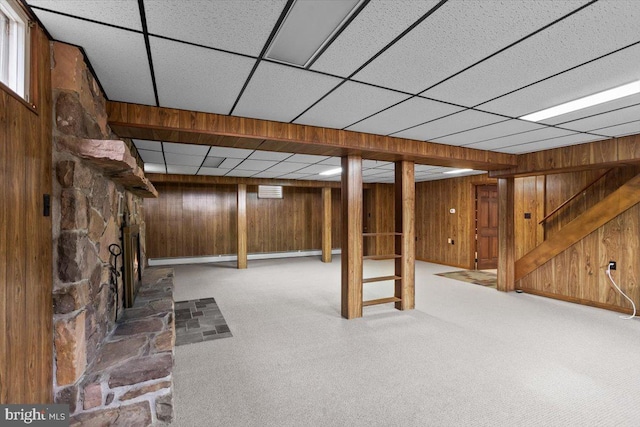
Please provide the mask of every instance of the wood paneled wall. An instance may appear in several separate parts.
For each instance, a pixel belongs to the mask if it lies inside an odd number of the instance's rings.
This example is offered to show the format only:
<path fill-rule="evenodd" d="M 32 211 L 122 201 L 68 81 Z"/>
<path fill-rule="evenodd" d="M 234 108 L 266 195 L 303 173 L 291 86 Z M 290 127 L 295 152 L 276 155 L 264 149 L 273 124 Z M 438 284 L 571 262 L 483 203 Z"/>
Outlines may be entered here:
<path fill-rule="evenodd" d="M 43 194 L 51 194 L 52 156 L 51 146 L 52 134 L 52 113 L 49 41 L 41 29 L 37 27 L 32 30 L 32 93 L 36 110 L 32 109 L 0 84 L 0 403 L 52 403 L 52 270 L 51 217 L 43 217 Z"/>
<path fill-rule="evenodd" d="M 472 176 L 416 183 L 416 259 L 470 269 L 474 269 L 475 237 L 475 185 L 496 183 L 495 179 L 489 179 L 487 175 Z M 448 238 L 454 239 L 454 244 L 448 244 Z M 452 207 L 457 211 L 453 214 L 449 213 Z"/>
<path fill-rule="evenodd" d="M 640 222 L 640 206 L 636 205 L 575 244 L 519 281 L 516 286 L 530 292 L 595 306 L 613 309 L 628 310 L 631 306 L 611 285 L 605 273 L 608 261 L 612 260 L 618 262 L 617 270 L 612 273 L 616 281 L 640 307 L 640 248 L 639 244 Z M 640 169 L 635 166 L 610 170 L 603 178 L 551 218 L 545 225 L 544 233 L 549 237 L 632 177 L 640 173 Z M 521 195 L 524 200 L 544 200 L 546 212 L 550 212 L 600 175 L 604 171 L 588 171 L 582 172 L 548 175 L 544 189 L 545 196 L 540 197 L 540 185 L 536 191 L 533 185 L 522 188 Z M 532 242 L 527 243 L 527 237 L 535 233 L 531 229 L 540 219 L 530 222 L 528 231 L 526 226 L 516 234 L 517 246 L 531 246 Z M 542 177 L 522 178 L 521 180 L 540 180 Z"/>
<path fill-rule="evenodd" d="M 236 185 L 214 185 L 155 183 L 159 198 L 144 200 L 147 229 L 147 249 L 149 258 L 205 256 L 236 254 Z M 322 203 L 320 188 L 283 187 L 283 199 L 257 199 L 257 185 L 247 185 L 247 204 L 248 252 L 253 253 L 321 249 Z M 332 189 L 332 246 L 336 249 L 340 244 L 340 189 Z"/>
<path fill-rule="evenodd" d="M 371 184 L 363 191 L 363 201 L 364 219 L 363 217 L 364 232 L 374 233 L 395 232 L 394 192 L 394 185 L 390 184 Z M 363 241 L 363 251 L 364 255 L 382 255 L 394 253 L 395 247 L 394 240 L 394 236 L 377 236 L 373 237 L 365 237 Z"/>

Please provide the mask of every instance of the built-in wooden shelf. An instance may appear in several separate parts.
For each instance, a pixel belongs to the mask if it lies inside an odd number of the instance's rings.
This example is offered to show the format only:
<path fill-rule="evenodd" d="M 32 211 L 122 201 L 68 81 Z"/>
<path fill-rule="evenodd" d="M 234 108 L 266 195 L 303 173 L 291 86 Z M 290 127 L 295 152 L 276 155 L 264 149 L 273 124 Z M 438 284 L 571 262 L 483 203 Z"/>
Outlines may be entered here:
<path fill-rule="evenodd" d="M 401 255 L 395 254 L 385 254 L 383 255 L 373 255 L 363 256 L 363 259 L 384 260 L 389 259 L 396 259 L 401 258 Z"/>
<path fill-rule="evenodd" d="M 382 232 L 380 233 L 363 233 L 363 237 L 382 236 L 402 236 L 403 233 L 397 232 Z"/>
<path fill-rule="evenodd" d="M 368 306 L 382 304 L 400 302 L 401 300 L 400 298 L 396 297 L 387 297 L 389 298 L 384 298 L 372 300 L 363 301 L 362 305 L 364 306 Z"/>
<path fill-rule="evenodd" d="M 363 279 L 362 283 L 369 283 L 383 281 L 393 280 L 393 281 L 402 279 L 400 278 L 402 277 L 393 275 L 391 276 L 386 276 L 372 277 Z"/>

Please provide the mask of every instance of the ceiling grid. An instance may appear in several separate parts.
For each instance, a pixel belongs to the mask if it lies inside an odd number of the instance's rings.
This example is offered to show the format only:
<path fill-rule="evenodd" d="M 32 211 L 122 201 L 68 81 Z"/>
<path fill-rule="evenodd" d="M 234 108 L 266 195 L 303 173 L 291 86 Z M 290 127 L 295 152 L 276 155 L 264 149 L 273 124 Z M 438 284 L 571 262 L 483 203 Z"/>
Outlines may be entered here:
<path fill-rule="evenodd" d="M 640 2 L 632 0 L 567 0 L 559 3 L 542 0 L 420 0 L 369 0 L 361 2 L 304 68 L 264 58 L 288 11 L 300 0 L 166 1 L 134 0 L 80 2 L 72 0 L 25 0 L 52 38 L 81 47 L 107 98 L 111 100 L 380 134 L 507 153 L 518 154 L 640 133 L 640 94 L 533 123 L 518 117 L 640 79 L 637 63 L 640 57 L 640 37 L 634 24 L 640 21 Z M 340 180 L 340 175 L 322 176 L 317 174 L 340 164 L 337 158 L 251 150 L 134 140 L 147 169 L 154 172 L 278 178 Z M 393 182 L 393 163 L 364 161 L 363 182 Z M 416 181 L 449 178 L 441 173 L 452 169 L 416 164 Z"/>

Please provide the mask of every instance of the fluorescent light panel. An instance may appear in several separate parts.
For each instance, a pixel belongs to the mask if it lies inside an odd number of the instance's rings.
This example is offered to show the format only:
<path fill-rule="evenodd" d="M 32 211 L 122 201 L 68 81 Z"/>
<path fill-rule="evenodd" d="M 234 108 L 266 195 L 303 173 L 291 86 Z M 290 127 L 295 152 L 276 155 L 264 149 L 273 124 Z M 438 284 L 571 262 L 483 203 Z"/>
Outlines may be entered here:
<path fill-rule="evenodd" d="M 337 1 L 315 0 L 296 0 L 281 25 L 265 57 L 280 62 L 305 67 L 331 38 L 344 24 L 362 0 L 345 0 Z"/>
<path fill-rule="evenodd" d="M 575 111 L 635 94 L 640 93 L 640 80 L 608 90 L 578 99 L 530 114 L 520 117 L 520 119 L 529 121 L 536 122 Z"/>
<path fill-rule="evenodd" d="M 342 172 L 342 168 L 341 167 L 339 168 L 332 169 L 319 173 L 319 175 L 325 175 L 327 176 L 340 174 Z"/>
<path fill-rule="evenodd" d="M 460 173 L 469 172 L 473 170 L 471 169 L 454 169 L 456 170 L 452 170 L 443 172 L 443 174 L 456 174 Z"/>

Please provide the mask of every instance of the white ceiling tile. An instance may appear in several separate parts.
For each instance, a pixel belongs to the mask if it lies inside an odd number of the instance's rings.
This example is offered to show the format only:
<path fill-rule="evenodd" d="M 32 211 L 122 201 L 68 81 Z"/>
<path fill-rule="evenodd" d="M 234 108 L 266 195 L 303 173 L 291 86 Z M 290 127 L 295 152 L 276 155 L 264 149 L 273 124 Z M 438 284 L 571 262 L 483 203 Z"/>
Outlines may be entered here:
<path fill-rule="evenodd" d="M 361 71 L 355 75 L 356 79 L 413 93 L 417 93 L 488 56 L 573 10 L 587 1 L 570 1 L 554 2 L 553 7 L 546 1 L 511 0 L 507 1 L 465 0 L 467 1 L 449 1 L 399 41 L 387 50 Z"/>
<path fill-rule="evenodd" d="M 640 19 L 640 2 L 612 1 L 596 3 L 540 32 L 505 51 L 424 93 L 427 96 L 470 106 L 476 105 L 568 69 L 632 43 L 638 41 L 638 32 L 634 27 Z"/>
<path fill-rule="evenodd" d="M 255 61 L 244 57 L 183 44 L 154 37 L 150 37 L 150 43 L 158 91 L 159 100 L 162 107 L 176 108 L 223 114 L 228 114 L 232 107 Z"/>
<path fill-rule="evenodd" d="M 280 174 L 289 173 L 305 168 L 308 164 L 298 163 L 293 163 L 288 161 L 286 162 L 282 162 L 277 164 L 273 166 L 268 169 L 269 172 L 279 173 Z"/>
<path fill-rule="evenodd" d="M 27 0 L 29 5 L 51 10 L 118 26 L 132 29 L 142 31 L 141 21 L 138 4 L 137 0 L 121 0 L 117 1 L 109 0 L 93 0 L 89 1 L 67 0 Z"/>
<path fill-rule="evenodd" d="M 154 151 L 142 150 L 138 149 L 138 152 L 140 156 L 145 163 L 152 163 L 163 164 L 164 162 L 164 157 L 162 152 Z"/>
<path fill-rule="evenodd" d="M 414 171 L 417 172 L 423 172 L 430 171 L 437 168 L 437 167 L 431 165 L 415 164 L 414 167 Z"/>
<path fill-rule="evenodd" d="M 394 163 L 390 162 L 375 160 L 363 159 L 362 162 L 362 167 L 365 168 L 381 168 L 394 170 Z"/>
<path fill-rule="evenodd" d="M 167 169 L 169 174 L 182 174 L 191 175 L 196 174 L 197 170 L 198 172 L 198 167 L 190 166 L 185 166 L 167 165 Z"/>
<path fill-rule="evenodd" d="M 255 150 L 249 149 L 242 149 L 226 147 L 221 147 L 213 146 L 209 152 L 209 156 L 216 157 L 232 158 L 236 158 L 243 159 L 249 156 Z"/>
<path fill-rule="evenodd" d="M 167 165 L 195 166 L 199 167 L 203 162 L 205 158 L 204 156 L 194 156 L 178 154 L 170 153 L 165 153 L 165 157 Z"/>
<path fill-rule="evenodd" d="M 283 174 L 279 172 L 273 172 L 270 170 L 266 171 L 265 171 L 257 173 L 252 177 L 256 178 L 274 178 L 278 177 Z"/>
<path fill-rule="evenodd" d="M 560 126 L 564 128 L 580 131 L 595 131 L 595 133 L 600 133 L 595 130 L 602 128 L 609 127 L 613 125 L 623 124 L 640 119 L 640 104 L 625 108 L 614 111 L 593 116 L 586 118 L 564 123 Z"/>
<path fill-rule="evenodd" d="M 262 61 L 258 67 L 232 115 L 284 122 L 289 122 L 329 91 L 340 83 L 340 79 L 291 67 Z"/>
<path fill-rule="evenodd" d="M 506 120 L 502 117 L 473 110 L 466 110 L 461 112 L 397 133 L 392 136 L 421 140 L 427 140 L 448 135 L 453 133 L 470 129 Z"/>
<path fill-rule="evenodd" d="M 237 166 L 237 169 L 255 171 L 262 171 L 268 168 L 277 164 L 277 161 L 257 160 L 246 159 L 242 163 Z"/>
<path fill-rule="evenodd" d="M 353 82 L 346 82 L 295 121 L 295 123 L 299 123 L 332 128 L 341 129 L 363 118 L 395 103 L 407 98 L 407 96 L 391 91 Z"/>
<path fill-rule="evenodd" d="M 259 1 L 245 0 L 223 1 L 197 0 L 164 0 L 162 1 L 146 1 L 145 6 L 148 28 L 150 33 L 207 46 L 255 56 L 259 55 L 285 5 L 285 0 L 263 0 Z"/>
<path fill-rule="evenodd" d="M 373 168 L 371 169 L 366 169 L 362 171 L 362 176 L 370 176 L 382 174 L 386 175 L 388 172 L 388 171 L 381 169 L 377 169 Z"/>
<path fill-rule="evenodd" d="M 511 120 L 508 120 L 467 131 L 457 133 L 441 138 L 437 138 L 432 141 L 445 144 L 460 146 L 482 141 L 503 136 L 544 128 L 545 126 L 530 122 L 515 119 Z"/>
<path fill-rule="evenodd" d="M 151 105 L 155 105 L 155 99 L 144 39 L 143 35 L 98 24 L 88 22 L 44 11 L 36 11 L 38 17 L 54 39 L 65 42 L 82 46 L 106 93 L 107 97 L 111 100 Z"/>
<path fill-rule="evenodd" d="M 531 113 L 622 85 L 639 79 L 638 66 L 640 55 L 640 44 L 639 44 L 593 62 L 500 98 L 482 105 L 483 110 L 510 115 L 516 117 Z M 557 121 L 567 121 L 563 117 L 559 116 Z"/>
<path fill-rule="evenodd" d="M 296 179 L 305 180 L 320 180 L 318 175 L 307 175 L 298 178 Z"/>
<path fill-rule="evenodd" d="M 219 168 L 228 169 L 232 169 L 238 166 L 243 160 L 243 159 L 226 158 L 219 166 Z"/>
<path fill-rule="evenodd" d="M 498 149 L 496 151 L 514 154 L 520 154 L 538 151 L 579 144 L 601 140 L 606 138 L 580 133 L 576 133 L 564 137 L 547 139 L 548 140 L 538 141 L 526 144 L 522 144 Z"/>
<path fill-rule="evenodd" d="M 256 151 L 247 158 L 254 160 L 264 160 L 281 161 L 291 157 L 294 153 L 275 152 L 267 151 Z"/>
<path fill-rule="evenodd" d="M 437 2 L 437 0 L 404 2 L 400 8 L 397 0 L 372 0 L 317 60 L 311 68 L 340 76 L 347 77 L 423 15 L 429 11 Z"/>
<path fill-rule="evenodd" d="M 348 130 L 384 135 L 399 131 L 415 125 L 432 120 L 463 110 L 463 107 L 458 107 L 443 103 L 416 97 L 407 100 L 382 112 L 349 127 Z"/>
<path fill-rule="evenodd" d="M 640 134 L 640 119 L 635 121 L 629 122 L 613 126 L 594 129 L 592 132 L 597 134 L 610 136 L 613 137 L 618 137 L 628 135 L 636 134 Z"/>
<path fill-rule="evenodd" d="M 304 168 L 297 171 L 296 172 L 296 173 L 309 174 L 318 174 L 327 170 L 329 170 L 328 169 L 327 165 L 323 165 L 317 164 L 315 165 L 308 165 Z"/>
<path fill-rule="evenodd" d="M 219 176 L 223 176 L 231 170 L 227 169 L 217 168 L 207 167 L 201 167 L 198 173 L 198 175 Z"/>
<path fill-rule="evenodd" d="M 549 124 L 560 124 L 608 112 L 635 105 L 640 104 L 640 93 L 638 94 L 629 96 L 591 107 L 579 110 L 559 116 L 540 121 L 540 123 Z"/>
<path fill-rule="evenodd" d="M 148 173 L 166 173 L 166 168 L 164 164 L 165 163 L 159 164 L 145 163 L 144 166 L 144 171 Z"/>
<path fill-rule="evenodd" d="M 219 168 L 222 162 L 225 161 L 225 158 L 215 157 L 210 157 L 210 156 L 205 158 L 202 164 L 202 167 L 217 168 Z"/>
<path fill-rule="evenodd" d="M 341 158 L 337 157 L 331 157 L 323 161 L 319 162 L 319 164 L 329 165 L 334 166 L 341 166 Z"/>
<path fill-rule="evenodd" d="M 309 176 L 309 174 L 299 173 L 292 173 L 284 175 L 283 175 L 278 178 L 287 179 L 301 179 L 305 177 Z"/>
<path fill-rule="evenodd" d="M 224 176 L 239 177 L 248 177 L 252 176 L 257 173 L 255 172 L 257 171 L 248 170 L 244 170 L 234 169 L 230 171 Z"/>
<path fill-rule="evenodd" d="M 311 164 L 320 162 L 329 158 L 328 156 L 312 155 L 300 154 L 296 154 L 286 160 L 290 162 L 304 163 Z"/>
<path fill-rule="evenodd" d="M 138 150 L 161 151 L 162 151 L 162 146 L 160 141 L 142 140 L 137 139 L 133 139 L 134 144 Z"/>
<path fill-rule="evenodd" d="M 551 138 L 558 138 L 576 133 L 575 132 L 551 127 L 546 127 L 541 129 L 491 139 L 481 142 L 465 145 L 469 148 L 491 150 L 504 147 L 545 140 Z"/>
<path fill-rule="evenodd" d="M 189 155 L 206 155 L 210 146 L 189 144 L 176 143 L 164 142 L 163 145 L 165 153 L 171 153 Z"/>

